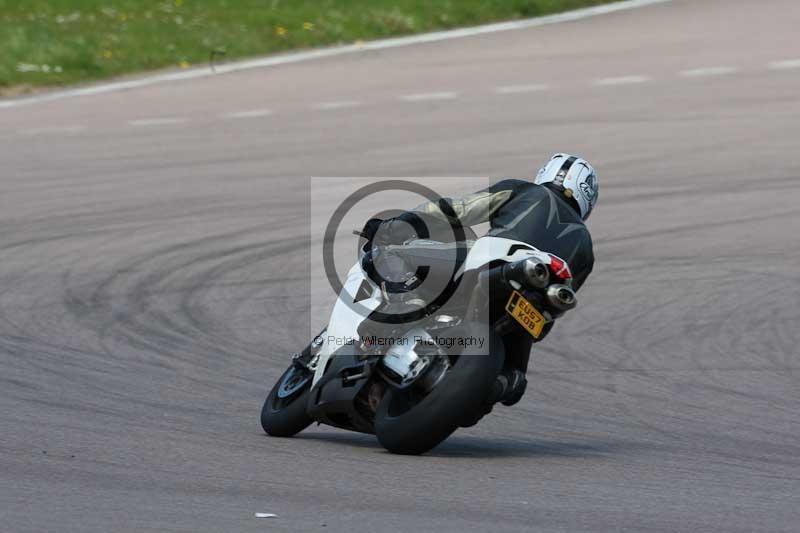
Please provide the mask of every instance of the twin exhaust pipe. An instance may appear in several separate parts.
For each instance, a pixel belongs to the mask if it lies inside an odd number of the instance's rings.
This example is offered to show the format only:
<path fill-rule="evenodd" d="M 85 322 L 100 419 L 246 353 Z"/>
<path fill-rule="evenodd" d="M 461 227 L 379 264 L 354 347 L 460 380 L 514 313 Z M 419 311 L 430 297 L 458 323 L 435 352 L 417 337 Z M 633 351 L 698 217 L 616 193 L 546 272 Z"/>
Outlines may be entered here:
<path fill-rule="evenodd" d="M 577 303 L 577 299 L 573 290 L 569 286 L 558 284 L 554 284 L 547 289 L 546 296 L 551 305 L 560 311 L 567 311 L 574 308 Z"/>
<path fill-rule="evenodd" d="M 546 288 L 549 282 L 550 276 L 549 270 L 546 264 L 538 260 L 532 258 L 529 258 L 508 264 L 504 267 L 504 276 L 507 281 L 515 281 L 525 287 L 533 289 L 542 289 Z"/>
<path fill-rule="evenodd" d="M 550 279 L 549 267 L 543 262 L 534 258 L 529 258 L 505 265 L 503 275 L 506 281 L 513 281 L 524 287 L 532 289 L 546 289 L 545 296 L 552 307 L 562 312 L 573 309 L 577 303 L 576 295 L 572 288 L 563 284 L 553 284 L 548 286 Z"/>

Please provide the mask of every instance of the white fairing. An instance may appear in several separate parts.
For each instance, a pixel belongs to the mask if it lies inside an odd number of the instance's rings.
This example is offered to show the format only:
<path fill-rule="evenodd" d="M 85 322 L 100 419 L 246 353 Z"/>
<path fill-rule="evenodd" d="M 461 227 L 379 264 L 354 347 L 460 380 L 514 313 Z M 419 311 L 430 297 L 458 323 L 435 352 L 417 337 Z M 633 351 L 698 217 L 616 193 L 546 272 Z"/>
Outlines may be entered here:
<path fill-rule="evenodd" d="M 357 327 L 364 320 L 365 316 L 347 302 L 352 302 L 362 283 L 366 278 L 358 262 L 350 270 L 341 292 L 335 304 L 326 330 L 323 334 L 323 343 L 320 350 L 314 377 L 312 384 L 316 384 L 323 374 L 331 355 L 349 339 L 355 340 L 358 336 Z M 371 311 L 377 308 L 381 301 L 379 289 L 372 284 L 374 291 L 370 298 L 359 302 L 363 307 Z"/>
<path fill-rule="evenodd" d="M 335 351 L 342 347 L 347 340 L 355 342 L 358 338 L 358 327 L 365 317 L 350 305 L 360 286 L 366 278 L 358 262 L 349 272 L 342 291 L 334 306 L 326 331 L 323 335 L 323 342 L 320 350 L 313 381 L 314 386 L 322 376 L 329 360 Z M 493 261 L 501 260 L 507 262 L 514 262 L 525 258 L 534 256 L 546 263 L 551 262 L 548 255 L 523 242 L 509 239 L 486 236 L 474 242 L 462 267 L 455 277 L 459 277 L 467 270 L 477 269 Z M 375 310 L 382 301 L 380 289 L 368 280 L 373 290 L 370 298 L 359 301 L 359 304 L 370 311 Z"/>
<path fill-rule="evenodd" d="M 548 254 L 542 252 L 523 242 L 510 239 L 486 236 L 479 239 L 472 246 L 460 273 L 464 271 L 476 269 L 495 260 L 502 260 L 506 262 L 514 262 L 525 258 L 534 256 L 539 258 L 546 263 L 550 262 Z"/>

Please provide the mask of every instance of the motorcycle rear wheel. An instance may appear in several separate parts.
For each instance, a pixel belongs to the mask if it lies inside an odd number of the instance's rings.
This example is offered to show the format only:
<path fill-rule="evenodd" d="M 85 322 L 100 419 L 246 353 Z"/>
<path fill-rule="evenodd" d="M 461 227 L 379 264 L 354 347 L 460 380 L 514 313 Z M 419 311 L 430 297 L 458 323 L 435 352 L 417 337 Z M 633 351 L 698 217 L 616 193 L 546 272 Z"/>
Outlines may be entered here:
<path fill-rule="evenodd" d="M 407 389 L 390 388 L 381 400 L 375 415 L 375 432 L 380 443 L 391 453 L 414 455 L 425 453 L 439 444 L 452 434 L 460 425 L 480 417 L 496 377 L 502 368 L 504 357 L 504 348 L 501 340 L 493 335 L 486 335 L 489 339 L 489 349 L 468 349 L 455 360 L 452 367 L 438 385 L 423 397 L 411 387 Z"/>

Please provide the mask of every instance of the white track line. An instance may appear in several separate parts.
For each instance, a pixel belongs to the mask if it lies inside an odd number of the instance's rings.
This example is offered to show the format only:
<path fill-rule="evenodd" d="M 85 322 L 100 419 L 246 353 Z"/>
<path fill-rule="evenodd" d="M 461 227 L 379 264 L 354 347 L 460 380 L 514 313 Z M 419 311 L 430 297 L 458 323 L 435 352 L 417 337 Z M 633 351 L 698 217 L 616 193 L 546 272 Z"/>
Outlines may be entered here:
<path fill-rule="evenodd" d="M 458 97 L 458 93 L 454 92 L 445 91 L 441 92 L 421 93 L 404 95 L 400 96 L 399 99 L 407 102 L 419 102 L 443 100 L 450 100 Z"/>
<path fill-rule="evenodd" d="M 333 101 L 331 102 L 324 102 L 313 105 L 311 109 L 326 111 L 330 110 L 334 110 L 357 107 L 362 104 L 357 101 Z"/>
<path fill-rule="evenodd" d="M 548 89 L 548 86 L 543 84 L 531 84 L 529 85 L 517 85 L 501 86 L 495 87 L 494 92 L 497 94 L 517 94 L 544 91 Z"/>
<path fill-rule="evenodd" d="M 83 125 L 74 125 L 70 126 L 45 127 L 25 129 L 20 131 L 21 135 L 34 136 L 44 134 L 70 134 L 79 133 L 86 130 L 88 128 Z"/>
<path fill-rule="evenodd" d="M 188 80 L 220 74 L 258 68 L 263 68 L 373 50 L 379 50 L 453 39 L 505 31 L 517 30 L 577 20 L 672 1 L 670 0 L 626 0 L 609 4 L 581 9 L 543 17 L 478 26 L 374 41 L 364 43 L 326 48 L 241 61 L 217 66 L 214 72 L 209 68 L 199 68 L 145 77 L 135 80 L 121 81 L 50 93 L 16 100 L 0 101 L 0 109 L 79 96 L 89 96 L 170 82 Z"/>
<path fill-rule="evenodd" d="M 679 73 L 682 77 L 697 77 L 718 76 L 731 74 L 737 72 L 738 69 L 734 67 L 724 66 L 716 66 L 712 67 L 707 67 L 684 70 Z"/>
<path fill-rule="evenodd" d="M 650 77 L 638 75 L 628 75 L 630 76 L 611 77 L 598 79 L 593 82 L 593 85 L 598 86 L 612 86 L 644 83 L 652 80 Z"/>
<path fill-rule="evenodd" d="M 145 127 L 169 125 L 184 123 L 188 120 L 184 118 L 174 117 L 167 117 L 163 118 L 154 118 L 138 119 L 129 121 L 128 124 L 135 127 Z"/>
<path fill-rule="evenodd" d="M 226 119 L 241 119 L 256 118 L 268 116 L 272 114 L 272 111 L 268 109 L 256 109 L 254 110 L 240 111 L 222 114 L 219 118 Z"/>
<path fill-rule="evenodd" d="M 769 63 L 768 68 L 775 70 L 782 70 L 795 69 L 800 68 L 800 59 L 792 59 L 788 60 L 774 61 Z"/>

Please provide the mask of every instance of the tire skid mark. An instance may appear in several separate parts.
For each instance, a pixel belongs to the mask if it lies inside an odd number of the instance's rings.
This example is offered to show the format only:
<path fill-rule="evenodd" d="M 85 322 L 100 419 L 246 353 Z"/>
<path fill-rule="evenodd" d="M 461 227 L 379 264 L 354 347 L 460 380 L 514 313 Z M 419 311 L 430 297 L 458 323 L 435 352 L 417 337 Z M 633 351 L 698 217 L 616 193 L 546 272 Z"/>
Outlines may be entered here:
<path fill-rule="evenodd" d="M 204 341 L 202 332 L 178 321 L 178 317 L 151 308 L 149 294 L 162 294 L 163 285 L 169 285 L 171 277 L 181 278 L 185 269 L 226 259 L 228 266 L 241 262 L 243 256 L 246 262 L 258 261 L 268 257 L 281 247 L 282 243 L 258 243 L 233 247 L 192 255 L 192 249 L 202 250 L 241 236 L 242 233 L 202 239 L 198 242 L 187 243 L 159 250 L 127 265 L 127 269 L 149 272 L 141 279 L 130 279 L 119 271 L 99 285 L 91 297 L 93 305 L 108 308 L 116 306 L 125 309 L 101 328 L 100 337 L 107 343 L 117 340 L 123 340 L 148 353 L 170 353 L 171 366 L 186 363 L 199 364 L 201 355 L 205 355 L 207 368 L 211 370 L 219 367 L 219 359 L 214 360 L 213 355 L 219 356 L 219 346 Z M 134 282 L 129 289 L 123 289 L 123 301 L 115 303 L 114 295 L 118 287 L 125 287 L 129 281 Z M 173 255 L 179 259 L 166 267 L 153 268 L 149 264 L 173 261 Z M 297 248 L 297 243 L 290 239 L 288 248 Z M 191 285 L 179 292 L 198 290 Z"/>
<path fill-rule="evenodd" d="M 594 244 L 599 245 L 621 243 L 644 238 L 652 238 L 694 231 L 700 229 L 705 230 L 725 227 L 729 227 L 733 225 L 777 219 L 783 219 L 800 215 L 800 208 L 779 212 L 773 212 L 768 214 L 734 218 L 721 221 L 707 222 L 700 226 L 693 224 L 680 225 L 668 228 L 638 232 L 616 237 L 611 237 L 596 239 Z"/>
<path fill-rule="evenodd" d="M 615 308 L 614 299 L 604 298 L 600 313 L 587 308 L 581 309 L 580 324 L 567 339 L 551 339 L 560 349 L 539 350 L 540 355 L 560 357 L 571 369 L 542 370 L 536 363 L 532 368 L 562 385 L 553 387 L 558 393 L 538 392 L 544 398 L 564 398 L 564 384 L 578 391 L 597 386 L 591 375 L 607 375 L 607 399 L 596 406 L 587 406 L 588 411 L 603 412 L 603 403 L 613 404 L 625 419 L 674 442 L 689 446 L 696 432 L 668 430 L 676 423 L 667 413 L 680 413 L 686 428 L 696 427 L 697 416 L 707 411 L 721 413 L 718 424 L 735 419 L 739 422 L 728 430 L 762 434 L 761 442 L 771 439 L 786 442 L 791 438 L 791 432 L 776 430 L 789 419 L 794 419 L 797 396 L 784 399 L 772 398 L 773 394 L 749 395 L 742 381 L 756 370 L 759 375 L 781 377 L 799 364 L 796 357 L 786 366 L 786 357 L 771 357 L 791 353 L 791 342 L 777 342 L 776 336 L 766 333 L 753 338 L 749 349 L 735 312 L 743 301 L 762 300 L 785 303 L 751 325 L 753 331 L 770 331 L 770 325 L 787 337 L 791 329 L 791 302 L 798 300 L 780 284 L 772 292 L 759 289 L 759 282 L 768 282 L 771 274 L 745 268 L 739 256 L 709 260 L 717 269 L 702 283 L 696 279 L 697 260 L 673 258 L 665 265 L 661 261 L 614 265 L 608 268 L 616 274 L 647 272 L 648 279 L 634 285 L 626 284 L 627 291 L 641 291 L 641 297 L 619 294 L 624 301 L 624 309 Z M 695 353 L 690 368 L 670 369 L 668 359 L 654 360 L 647 354 L 667 354 L 671 352 Z M 669 278 L 662 281 L 674 292 L 668 299 L 651 299 L 652 278 L 658 279 L 662 271 L 669 271 Z M 604 366 L 587 374 L 574 369 L 576 361 L 584 368 L 588 358 L 581 354 L 581 345 L 602 348 L 595 356 L 595 365 Z M 759 347 L 769 349 L 770 355 L 756 364 L 746 355 Z M 773 472 L 775 465 L 797 465 L 790 457 L 760 468 L 758 472 Z M 758 404 L 765 410 L 765 416 L 742 423 Z M 707 396 L 717 399 L 713 405 L 694 399 Z M 667 329 L 657 324 L 667 324 L 674 315 L 680 320 Z M 718 364 L 707 364 L 709 360 L 728 360 L 724 369 Z M 613 317 L 613 324 L 625 324 L 622 328 L 610 327 L 606 317 Z M 625 399 L 615 403 L 612 394 Z M 631 386 L 636 381 L 653 384 Z M 692 313 L 680 312 L 686 306 Z M 784 258 L 785 254 L 774 254 L 776 258 Z M 798 293 L 796 282 L 791 292 Z"/>

